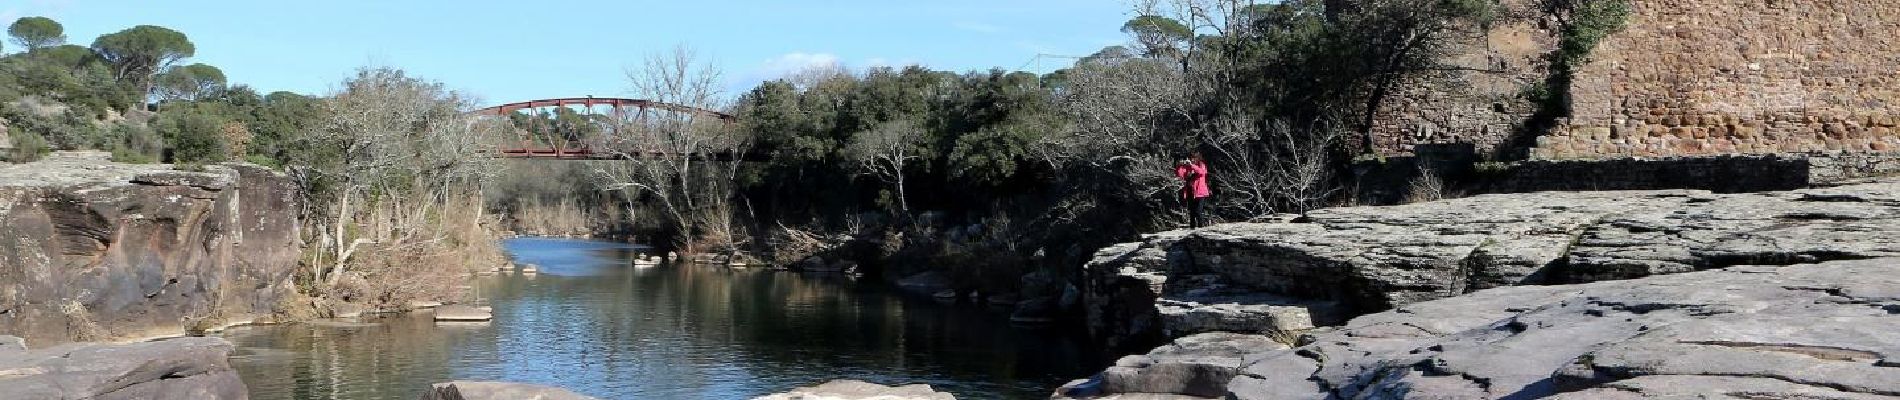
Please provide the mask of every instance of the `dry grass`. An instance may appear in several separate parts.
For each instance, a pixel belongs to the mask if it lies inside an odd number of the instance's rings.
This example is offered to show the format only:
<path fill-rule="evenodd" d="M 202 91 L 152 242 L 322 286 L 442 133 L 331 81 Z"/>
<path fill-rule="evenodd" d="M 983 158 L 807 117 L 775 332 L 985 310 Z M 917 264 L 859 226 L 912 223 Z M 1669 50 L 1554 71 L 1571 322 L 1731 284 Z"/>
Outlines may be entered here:
<path fill-rule="evenodd" d="M 409 302 L 418 300 L 447 301 L 463 300 L 467 294 L 457 287 L 468 281 L 472 271 L 506 263 L 495 221 L 485 213 L 479 198 L 470 197 L 434 207 L 423 223 L 399 230 L 403 233 L 394 239 L 376 242 L 352 259 L 348 272 L 329 291 L 329 297 L 384 308 L 402 308 Z M 392 207 L 386 203 L 377 207 Z"/>
<path fill-rule="evenodd" d="M 1404 203 L 1408 204 L 1435 201 L 1450 198 L 1444 183 L 1432 169 L 1421 166 L 1418 174 L 1410 183 Z"/>

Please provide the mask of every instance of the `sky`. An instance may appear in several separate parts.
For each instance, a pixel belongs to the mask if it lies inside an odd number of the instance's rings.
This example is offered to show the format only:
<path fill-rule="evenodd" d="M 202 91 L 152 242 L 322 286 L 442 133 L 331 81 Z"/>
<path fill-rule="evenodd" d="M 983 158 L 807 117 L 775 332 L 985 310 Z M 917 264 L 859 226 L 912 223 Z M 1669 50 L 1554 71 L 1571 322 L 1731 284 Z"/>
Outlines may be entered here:
<path fill-rule="evenodd" d="M 1131 16 L 1128 3 L 1118 0 L 870 0 L 624 1 L 350 0 L 302 1 L 253 0 L 0 0 L 0 24 L 25 16 L 46 16 L 63 23 L 71 44 L 88 45 L 98 36 L 138 25 L 159 25 L 183 32 L 197 45 L 196 57 L 186 61 L 219 66 L 233 83 L 248 84 L 262 92 L 283 90 L 318 95 L 330 93 L 359 67 L 393 67 L 436 81 L 490 103 L 582 96 L 617 97 L 630 95 L 626 70 L 638 67 L 647 56 L 687 45 L 722 72 L 729 96 L 767 80 L 814 65 L 837 64 L 856 69 L 879 65 L 900 66 L 914 64 L 954 71 L 985 70 L 996 67 L 1044 72 L 1065 67 L 1074 60 L 1037 55 L 1085 55 L 1128 40 L 1118 29 Z"/>

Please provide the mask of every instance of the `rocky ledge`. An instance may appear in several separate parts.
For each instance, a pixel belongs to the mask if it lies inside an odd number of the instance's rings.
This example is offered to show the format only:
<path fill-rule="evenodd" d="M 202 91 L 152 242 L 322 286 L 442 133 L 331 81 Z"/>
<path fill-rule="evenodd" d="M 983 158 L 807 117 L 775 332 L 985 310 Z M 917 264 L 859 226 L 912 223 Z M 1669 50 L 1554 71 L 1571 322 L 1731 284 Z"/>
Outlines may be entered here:
<path fill-rule="evenodd" d="M 1320 329 L 1299 337 L 1297 347 L 1263 344 L 1235 346 L 1232 334 L 1204 334 L 1183 338 L 1146 356 L 1132 356 L 1092 379 L 1074 382 L 1057 392 L 1057 398 L 1168 398 L 1172 396 L 1221 397 L 1237 399 L 1557 398 L 1574 399 L 1660 398 L 1863 399 L 1900 397 L 1900 259 L 1888 258 L 1791 266 L 1748 266 L 1630 280 L 1571 285 L 1498 288 L 1458 297 L 1399 306 L 1395 310 L 1358 317 L 1342 327 Z"/>
<path fill-rule="evenodd" d="M 206 165 L 201 171 L 181 171 L 168 166 L 110 163 L 110 154 L 95 152 L 61 152 L 34 163 L 0 166 L 0 334 L 18 335 L 39 344 L 177 335 L 276 312 L 280 303 L 295 297 L 290 280 L 300 254 L 295 185 L 289 177 L 251 164 Z"/>
<path fill-rule="evenodd" d="M 1900 181 L 1889 180 L 1827 188 L 1751 194 L 1715 194 L 1704 191 L 1636 191 L 1489 195 L 1393 207 L 1357 207 L 1320 210 L 1307 215 L 1150 235 L 1142 242 L 1112 246 L 1097 253 L 1085 270 L 1086 311 L 1091 331 L 1119 348 L 1136 348 L 1191 334 L 1216 331 L 1269 334 L 1287 339 L 1312 328 L 1339 324 L 1356 316 L 1497 287 L 1581 283 L 1679 273 L 1744 265 L 1788 265 L 1900 256 Z"/>
<path fill-rule="evenodd" d="M 753 400 L 956 400 L 954 395 L 937 391 L 927 384 L 915 384 L 899 386 L 888 386 L 856 380 L 835 380 L 814 386 L 798 388 L 787 392 L 758 397 Z"/>
<path fill-rule="evenodd" d="M 73 399 L 210 400 L 247 398 L 247 388 L 227 362 L 232 346 L 221 338 L 185 338 L 129 344 L 76 343 L 29 351 L 18 338 L 0 337 L 0 399 Z"/>

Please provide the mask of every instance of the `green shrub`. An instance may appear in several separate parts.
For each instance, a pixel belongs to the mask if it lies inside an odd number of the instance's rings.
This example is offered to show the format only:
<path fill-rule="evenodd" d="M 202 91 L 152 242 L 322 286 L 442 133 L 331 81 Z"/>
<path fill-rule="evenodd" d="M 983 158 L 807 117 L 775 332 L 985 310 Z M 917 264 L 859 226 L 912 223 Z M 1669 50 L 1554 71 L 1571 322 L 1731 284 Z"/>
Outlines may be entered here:
<path fill-rule="evenodd" d="M 244 157 L 244 161 L 274 169 L 281 169 L 283 165 L 281 161 L 275 159 L 264 155 L 256 154 L 251 154 Z"/>
<path fill-rule="evenodd" d="M 202 163 L 226 161 L 230 153 L 223 137 L 224 121 L 215 116 L 191 110 L 168 111 L 159 116 L 156 131 L 171 144 L 173 161 L 177 163 Z"/>
<path fill-rule="evenodd" d="M 13 148 L 5 154 L 7 161 L 19 163 L 36 161 L 51 151 L 51 147 L 43 137 L 35 133 L 15 128 L 10 128 L 9 133 Z"/>
<path fill-rule="evenodd" d="M 130 164 L 152 164 L 158 161 L 156 156 L 125 147 L 121 147 L 113 149 L 111 161 Z"/>

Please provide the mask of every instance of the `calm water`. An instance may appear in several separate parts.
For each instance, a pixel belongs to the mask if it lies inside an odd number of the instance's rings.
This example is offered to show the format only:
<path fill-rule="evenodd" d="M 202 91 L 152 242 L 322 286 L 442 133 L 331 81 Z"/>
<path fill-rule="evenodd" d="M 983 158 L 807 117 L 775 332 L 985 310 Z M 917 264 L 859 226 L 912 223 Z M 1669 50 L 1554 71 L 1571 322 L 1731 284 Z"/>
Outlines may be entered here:
<path fill-rule="evenodd" d="M 852 378 L 884 383 L 924 382 L 968 399 L 1045 398 L 1056 385 L 1101 368 L 1083 339 L 1009 325 L 1005 314 L 975 306 L 939 304 L 840 277 L 702 266 L 635 269 L 628 264 L 636 249 L 629 245 L 571 240 L 517 239 L 504 243 L 518 261 L 540 265 L 541 275 L 484 277 L 476 288 L 494 306 L 494 322 L 470 325 L 437 325 L 425 313 L 374 319 L 367 325 L 321 324 L 236 329 L 225 336 L 241 348 L 232 361 L 257 399 L 410 399 L 431 383 L 452 380 L 499 380 L 548 384 L 607 399 L 742 399 L 837 378 Z"/>

